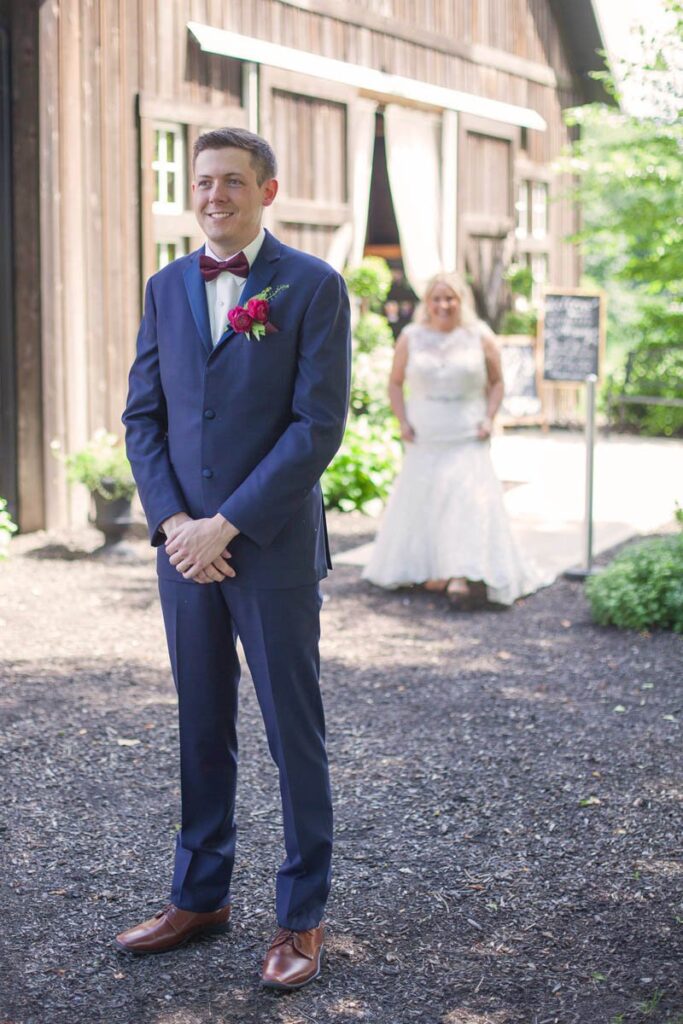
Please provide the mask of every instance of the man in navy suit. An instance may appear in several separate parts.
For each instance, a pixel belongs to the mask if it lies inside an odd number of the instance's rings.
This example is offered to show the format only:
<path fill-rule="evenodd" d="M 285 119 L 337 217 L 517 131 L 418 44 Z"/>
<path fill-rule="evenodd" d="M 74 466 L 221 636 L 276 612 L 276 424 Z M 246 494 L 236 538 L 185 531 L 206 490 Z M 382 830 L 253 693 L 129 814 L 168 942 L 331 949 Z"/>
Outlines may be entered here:
<path fill-rule="evenodd" d="M 263 209 L 276 200 L 276 159 L 267 141 L 245 130 L 227 128 L 202 134 L 193 147 L 193 210 L 208 241 L 202 249 L 169 265 L 150 278 L 124 415 L 127 448 L 157 554 L 160 596 L 179 707 L 182 825 L 177 840 L 170 904 L 149 920 L 116 936 L 120 950 L 150 954 L 173 949 L 197 934 L 227 930 L 235 846 L 236 722 L 239 663 L 234 643 L 241 639 L 263 716 L 270 750 L 279 771 L 286 855 L 276 881 L 277 932 L 265 958 L 263 984 L 289 990 L 306 984 L 319 974 L 323 911 L 330 885 L 332 814 L 319 679 L 319 582 L 330 566 L 320 478 L 342 440 L 348 399 L 350 338 L 348 297 L 342 279 L 327 263 L 282 244 L 262 227 Z"/>

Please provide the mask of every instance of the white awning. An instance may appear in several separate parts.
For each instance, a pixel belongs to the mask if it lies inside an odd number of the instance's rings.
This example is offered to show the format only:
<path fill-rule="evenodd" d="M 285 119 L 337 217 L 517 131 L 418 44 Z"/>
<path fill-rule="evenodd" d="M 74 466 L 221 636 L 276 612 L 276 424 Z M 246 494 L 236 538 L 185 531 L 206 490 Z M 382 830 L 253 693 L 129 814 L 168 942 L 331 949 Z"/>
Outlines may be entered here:
<path fill-rule="evenodd" d="M 401 98 L 522 127 L 545 131 L 547 127 L 545 120 L 533 109 L 514 105 L 404 77 L 385 73 L 368 67 L 345 62 L 191 21 L 187 25 L 203 51 L 304 74 L 370 91 L 395 100 Z"/>

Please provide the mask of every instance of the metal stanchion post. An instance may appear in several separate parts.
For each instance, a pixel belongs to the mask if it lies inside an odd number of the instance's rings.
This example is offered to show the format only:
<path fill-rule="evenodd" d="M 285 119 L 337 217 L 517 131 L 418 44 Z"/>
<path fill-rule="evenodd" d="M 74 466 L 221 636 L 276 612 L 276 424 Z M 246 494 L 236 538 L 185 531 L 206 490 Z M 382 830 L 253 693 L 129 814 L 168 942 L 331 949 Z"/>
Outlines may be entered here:
<path fill-rule="evenodd" d="M 596 374 L 589 374 L 586 379 L 586 416 L 585 439 L 586 452 L 585 475 L 584 547 L 584 567 L 567 570 L 564 574 L 567 579 L 583 579 L 593 574 L 593 496 L 594 474 L 595 420 L 595 398 L 597 378 Z"/>

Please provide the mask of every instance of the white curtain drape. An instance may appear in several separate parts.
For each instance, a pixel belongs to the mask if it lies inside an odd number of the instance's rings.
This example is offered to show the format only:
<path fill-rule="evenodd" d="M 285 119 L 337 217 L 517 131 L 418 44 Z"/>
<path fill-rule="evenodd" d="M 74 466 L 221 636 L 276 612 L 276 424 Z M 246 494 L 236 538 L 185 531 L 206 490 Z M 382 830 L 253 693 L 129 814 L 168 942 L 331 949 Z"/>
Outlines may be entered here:
<path fill-rule="evenodd" d="M 442 270 L 441 246 L 442 198 L 440 167 L 441 120 L 439 116 L 427 112 L 389 104 L 384 111 L 385 139 L 388 173 L 406 275 L 413 289 L 421 297 L 428 280 Z"/>
<path fill-rule="evenodd" d="M 366 236 L 376 129 L 376 119 L 377 103 L 363 98 L 358 98 L 354 104 L 352 114 L 352 137 L 353 141 L 352 164 L 352 192 L 353 238 L 350 255 L 350 264 L 355 265 L 362 260 Z"/>
<path fill-rule="evenodd" d="M 441 247 L 442 269 L 447 273 L 455 270 L 457 265 L 457 168 L 458 114 L 451 110 L 444 110 L 442 116 L 441 160 L 442 202 L 441 235 L 442 243 Z"/>
<path fill-rule="evenodd" d="M 377 102 L 358 97 L 349 111 L 351 122 L 350 184 L 351 196 L 351 220 L 341 225 L 334 233 L 326 257 L 327 261 L 340 272 L 347 262 L 354 267 L 362 260 L 366 234 L 373 162 Z"/>

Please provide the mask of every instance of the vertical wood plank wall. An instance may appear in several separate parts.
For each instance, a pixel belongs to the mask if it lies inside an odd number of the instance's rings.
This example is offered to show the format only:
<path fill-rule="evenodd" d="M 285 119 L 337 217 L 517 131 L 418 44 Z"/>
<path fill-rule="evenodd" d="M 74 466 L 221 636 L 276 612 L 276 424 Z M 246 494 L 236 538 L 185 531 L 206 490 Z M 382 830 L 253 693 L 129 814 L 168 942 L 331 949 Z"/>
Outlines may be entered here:
<path fill-rule="evenodd" d="M 19 520 L 26 531 L 37 529 L 44 525 L 44 455 L 41 353 L 41 307 L 39 225 L 40 164 L 38 66 L 38 9 L 28 4 L 22 11 L 10 5 L 11 28 L 13 169 L 14 263 L 15 287 L 14 308 L 17 409 L 17 479 L 19 502 Z"/>
<path fill-rule="evenodd" d="M 79 447 L 101 425 L 118 433 L 139 316 L 142 287 L 140 264 L 140 143 L 136 103 L 140 93 L 163 100 L 206 105 L 216 111 L 239 103 L 240 80 L 233 61 L 201 53 L 185 27 L 192 20 L 398 74 L 533 108 L 549 122 L 547 133 L 529 132 L 528 160 L 544 165 L 556 157 L 567 139 L 560 106 L 579 99 L 547 0 L 355 0 L 352 4 L 321 2 L 321 14 L 282 0 L 54 0 L 40 5 L 40 163 L 42 356 L 44 414 L 43 445 L 56 438 L 67 451 Z M 569 286 L 577 281 L 578 258 L 562 238 L 574 228 L 574 211 L 567 202 L 551 205 L 552 280 Z M 61 465 L 45 454 L 46 525 L 60 525 L 83 516 L 83 496 L 69 495 Z M 280 151 L 307 122 L 310 102 L 278 98 Z M 291 229 L 291 240 L 320 252 L 332 232 L 329 224 Z M 346 186 L 328 160 L 322 165 L 324 198 L 346 200 Z M 40 487 L 30 485 L 24 473 L 22 486 L 27 506 L 27 523 L 35 526 Z M 298 178 L 299 197 L 317 198 L 317 183 L 306 178 L 303 169 Z M 334 105 L 321 103 L 317 113 L 332 120 L 340 116 Z M 291 154 L 279 153 L 285 166 Z M 301 146 L 314 143 L 302 135 Z"/>

